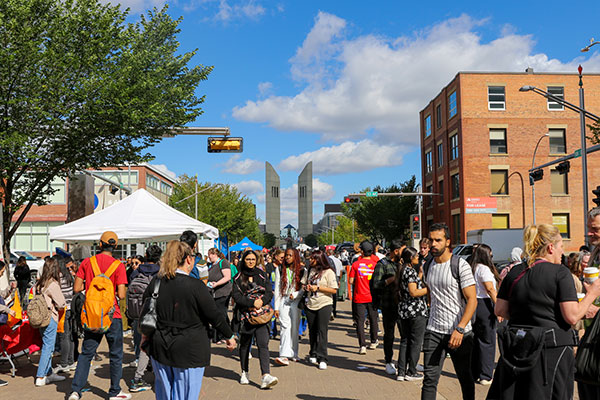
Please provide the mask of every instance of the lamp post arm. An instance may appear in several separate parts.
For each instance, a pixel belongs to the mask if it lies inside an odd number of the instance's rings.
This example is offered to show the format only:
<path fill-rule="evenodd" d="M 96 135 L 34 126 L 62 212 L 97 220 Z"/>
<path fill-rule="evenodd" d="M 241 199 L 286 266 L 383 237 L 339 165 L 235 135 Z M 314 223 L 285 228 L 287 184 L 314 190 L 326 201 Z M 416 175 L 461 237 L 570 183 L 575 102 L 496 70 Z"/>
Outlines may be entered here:
<path fill-rule="evenodd" d="M 553 95 L 543 90 L 536 87 L 531 87 L 533 92 L 543 96 L 556 102 L 575 112 L 583 112 L 587 118 L 591 119 L 596 122 L 600 121 L 600 117 L 596 116 L 596 115 L 573 104 L 559 97 Z"/>

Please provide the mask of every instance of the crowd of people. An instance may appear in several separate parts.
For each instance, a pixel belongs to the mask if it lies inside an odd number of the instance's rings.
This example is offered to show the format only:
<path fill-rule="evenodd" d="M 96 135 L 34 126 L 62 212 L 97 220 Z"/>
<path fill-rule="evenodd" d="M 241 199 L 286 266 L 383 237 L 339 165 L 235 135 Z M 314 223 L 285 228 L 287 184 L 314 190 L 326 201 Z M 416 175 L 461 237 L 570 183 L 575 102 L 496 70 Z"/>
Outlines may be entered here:
<path fill-rule="evenodd" d="M 199 398 L 205 368 L 210 364 L 211 342 L 238 350 L 240 366 L 239 384 L 247 385 L 252 381 L 249 366 L 252 345 L 257 347 L 260 369 L 260 389 L 270 389 L 280 381 L 271 374 L 269 341 L 279 335 L 278 365 L 288 366 L 301 360 L 298 345 L 306 320 L 309 345 L 307 361 L 322 370 L 328 369 L 329 324 L 336 316 L 337 299 L 344 280 L 348 279 L 359 356 L 379 347 L 379 313 L 382 319 L 385 372 L 398 381 L 422 381 L 421 399 L 436 399 L 438 383 L 446 357 L 451 359 L 464 399 L 475 399 L 475 384 L 489 386 L 487 399 L 571 399 L 575 388 L 575 347 L 599 310 L 593 303 L 600 295 L 600 279 L 584 281 L 583 270 L 600 264 L 600 208 L 591 209 L 588 220 L 589 242 L 594 247 L 564 256 L 562 236 L 553 225 L 528 226 L 524 231 L 523 249 L 513 248 L 512 262 L 499 272 L 493 261 L 492 244 L 477 243 L 467 260 L 451 253 L 449 228 L 444 224 L 431 224 L 428 237 L 420 240 L 418 250 L 397 239 L 390 242 L 387 251 L 366 240 L 355 247 L 354 254 L 319 248 L 302 253 L 293 248 L 271 250 L 268 254 L 250 249 L 230 256 L 231 263 L 216 247 L 209 250 L 205 261 L 197 252 L 197 235 L 189 230 L 162 249 L 157 245 L 148 245 L 145 255 L 128 259 L 126 265 L 112 257 L 119 240 L 114 232 L 105 232 L 99 240 L 99 253 L 80 262 L 58 255 L 48 257 L 33 290 L 34 297 L 27 295 L 29 269 L 19 261 L 10 287 L 0 294 L 5 299 L 18 290 L 30 314 L 31 320 L 46 320 L 39 323 L 42 344 L 34 386 L 41 386 L 67 379 L 62 373 L 74 371 L 69 400 L 79 400 L 86 389 L 90 367 L 102 338 L 106 338 L 109 349 L 110 378 L 109 399 L 115 400 L 132 398 L 122 390 L 124 325 L 132 328 L 136 372 L 128 387 L 131 393 L 153 389 L 143 378 L 149 369 L 153 374 L 156 399 L 184 399 Z M 600 399 L 600 386 L 578 382 L 579 399 Z M 400 337 L 397 359 L 393 357 L 396 328 Z M 0 303 L 0 313 L 14 315 L 14 311 Z M 52 369 L 52 357 L 57 348 L 61 358 Z M 48 307 L 45 314 L 34 307 L 41 302 Z M 495 367 L 497 343 L 502 354 Z M 0 261 L 0 277 L 8 268 Z M 100 305 L 111 312 L 98 312 Z"/>

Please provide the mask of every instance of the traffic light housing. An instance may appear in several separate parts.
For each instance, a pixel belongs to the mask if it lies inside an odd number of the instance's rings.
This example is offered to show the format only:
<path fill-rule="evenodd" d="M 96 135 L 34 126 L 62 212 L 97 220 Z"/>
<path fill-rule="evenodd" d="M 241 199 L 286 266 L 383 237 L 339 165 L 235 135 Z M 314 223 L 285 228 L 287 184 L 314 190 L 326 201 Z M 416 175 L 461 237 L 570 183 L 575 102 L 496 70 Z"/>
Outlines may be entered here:
<path fill-rule="evenodd" d="M 557 172 L 558 170 L 559 174 L 565 174 L 569 172 L 570 170 L 570 162 L 567 160 L 562 162 L 557 165 L 556 170 Z"/>
<path fill-rule="evenodd" d="M 411 231 L 414 233 L 420 233 L 421 229 L 420 228 L 420 215 L 418 214 L 412 214 L 411 217 Z"/>
<path fill-rule="evenodd" d="M 111 185 L 109 190 L 112 195 L 116 194 L 119 190 L 119 188 L 117 186 L 113 185 Z"/>
<path fill-rule="evenodd" d="M 600 206 L 600 186 L 597 186 L 595 190 L 592 190 L 592 193 L 597 197 L 591 200 L 597 205 L 595 206 Z"/>
<path fill-rule="evenodd" d="M 358 203 L 360 202 L 360 199 L 357 197 L 353 197 L 347 196 L 345 197 L 344 198 L 344 202 L 345 204 Z"/>
<path fill-rule="evenodd" d="M 243 150 L 243 137 L 209 137 L 207 141 L 207 151 L 210 153 L 241 153 Z"/>
<path fill-rule="evenodd" d="M 534 185 L 534 181 L 538 181 L 543 179 L 543 169 L 539 169 L 529 173 L 530 181 L 530 185 Z"/>

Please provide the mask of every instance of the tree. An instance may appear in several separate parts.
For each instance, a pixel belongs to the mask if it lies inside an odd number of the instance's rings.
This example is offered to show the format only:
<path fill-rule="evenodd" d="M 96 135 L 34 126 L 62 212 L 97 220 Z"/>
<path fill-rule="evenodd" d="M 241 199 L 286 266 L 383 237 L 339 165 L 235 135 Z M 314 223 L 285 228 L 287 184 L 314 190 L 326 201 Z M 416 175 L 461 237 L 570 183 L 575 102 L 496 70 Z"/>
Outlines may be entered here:
<path fill-rule="evenodd" d="M 5 0 L 0 3 L 0 186 L 0 199 L 3 205 L 2 226 L 4 237 L 4 251 L 8 252 L 11 238 L 33 205 L 46 204 L 53 190 L 50 184 L 54 178 L 64 178 L 79 170 L 147 161 L 153 158 L 144 151 L 173 128 L 194 121 L 202 112 L 200 106 L 204 99 L 195 95 L 197 85 L 208 76 L 213 67 L 187 66 L 195 51 L 177 55 L 179 44 L 176 37 L 181 19 L 173 20 L 165 10 L 154 9 L 136 23 L 124 24 L 128 11 L 121 11 L 118 6 L 104 5 L 98 0 Z"/>
<path fill-rule="evenodd" d="M 198 201 L 198 220 L 211 225 L 219 229 L 221 235 L 227 234 L 229 243 L 236 243 L 246 236 L 256 243 L 260 241 L 261 237 L 258 226 L 259 222 L 255 215 L 255 207 L 251 200 L 239 192 L 236 187 L 224 184 L 215 185 L 208 182 L 198 184 L 198 192 L 203 191 L 197 195 Z M 172 195 L 170 199 L 170 205 L 180 211 L 192 217 L 195 215 L 195 196 L 191 196 L 196 192 L 196 178 L 184 175 L 179 177 L 177 182 L 174 186 Z M 190 196 L 187 200 L 180 201 Z"/>
<path fill-rule="evenodd" d="M 362 197 L 359 203 L 344 204 L 343 209 L 346 216 L 355 220 L 360 231 L 373 240 L 380 242 L 384 239 L 390 241 L 397 238 L 408 239 L 406 232 L 409 228 L 410 224 L 410 214 L 417 212 L 417 196 L 411 196 L 402 197 L 398 196 L 381 196 L 379 197 Z M 362 192 L 371 191 L 375 191 L 381 193 L 415 192 L 417 187 L 415 175 L 407 181 L 399 184 L 395 184 L 385 188 L 378 186 L 372 188 L 367 188 Z"/>
<path fill-rule="evenodd" d="M 275 246 L 276 244 L 276 238 L 274 234 L 268 232 L 263 234 L 262 240 L 262 244 L 265 248 L 269 249 Z"/>
<path fill-rule="evenodd" d="M 341 215 L 336 217 L 337 223 L 338 224 L 335 229 L 333 236 L 331 230 L 321 233 L 318 237 L 318 241 L 319 245 L 327 245 L 332 244 L 332 235 L 335 243 L 350 242 L 360 242 L 367 239 L 367 238 L 359 229 L 356 222 L 345 216 Z M 352 226 L 354 223 L 354 235 Z"/>
<path fill-rule="evenodd" d="M 315 247 L 318 246 L 318 239 L 316 235 L 311 233 L 304 238 L 304 242 L 307 246 L 311 247 Z"/>

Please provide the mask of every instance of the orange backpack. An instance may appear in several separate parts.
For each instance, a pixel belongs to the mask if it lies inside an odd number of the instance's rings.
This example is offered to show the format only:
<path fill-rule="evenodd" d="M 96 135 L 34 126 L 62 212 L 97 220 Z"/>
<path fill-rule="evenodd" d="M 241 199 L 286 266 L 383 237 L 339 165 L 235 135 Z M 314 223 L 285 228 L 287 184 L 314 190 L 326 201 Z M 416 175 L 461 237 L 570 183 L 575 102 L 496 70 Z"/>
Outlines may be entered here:
<path fill-rule="evenodd" d="M 86 292 L 84 304 L 81 313 L 81 322 L 84 329 L 91 332 L 98 333 L 105 333 L 110 328 L 115 310 L 115 289 L 113 283 L 110 279 L 111 275 L 116 271 L 121 261 L 115 260 L 104 274 L 100 270 L 95 255 L 90 260 L 94 276 Z"/>

